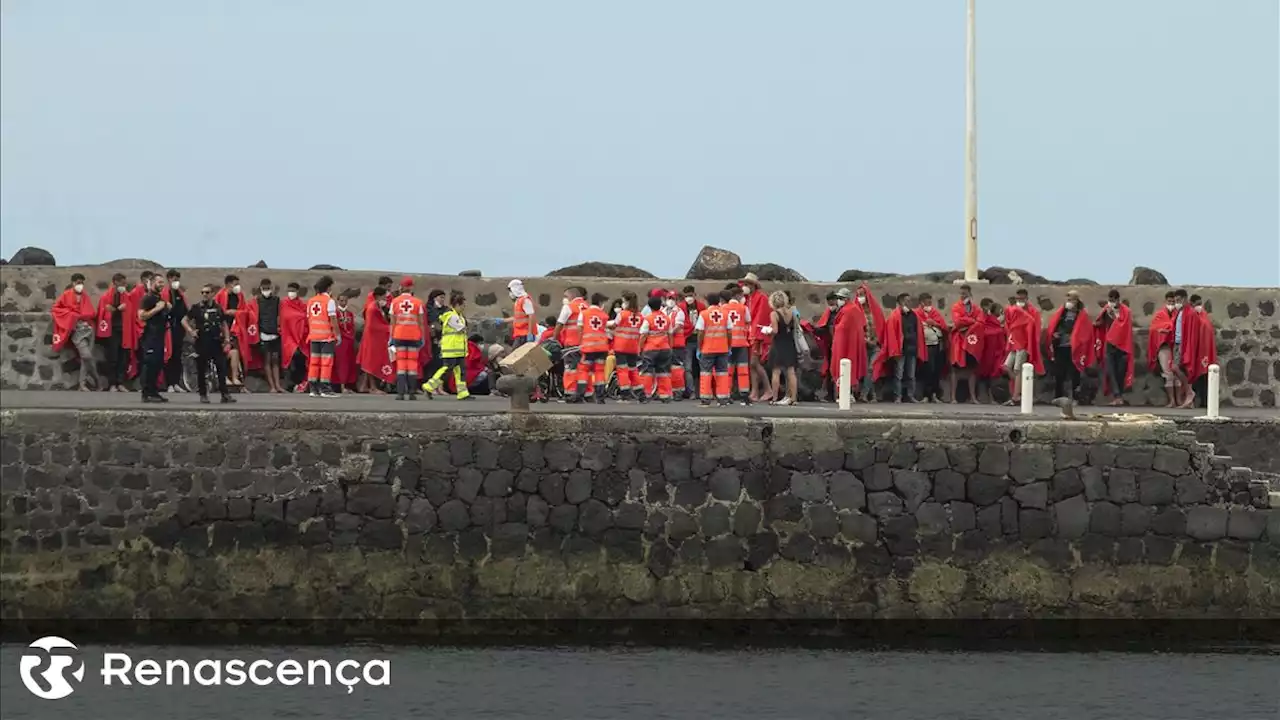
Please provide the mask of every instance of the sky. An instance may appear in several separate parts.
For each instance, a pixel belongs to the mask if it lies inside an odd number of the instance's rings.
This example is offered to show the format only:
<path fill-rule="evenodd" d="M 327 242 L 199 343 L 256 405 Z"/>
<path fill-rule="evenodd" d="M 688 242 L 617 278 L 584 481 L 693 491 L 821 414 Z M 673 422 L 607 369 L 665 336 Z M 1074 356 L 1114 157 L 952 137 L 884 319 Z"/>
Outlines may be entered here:
<path fill-rule="evenodd" d="M 682 277 L 704 243 L 736 251 L 747 262 L 777 262 L 816 280 L 832 280 L 847 267 L 896 273 L 959 269 L 963 262 L 965 18 L 964 0 L 833 0 L 773 1 L 425 0 L 0 0 L 0 243 L 6 256 L 25 244 L 49 248 L 63 265 L 142 256 L 173 267 L 333 264 L 348 268 L 531 276 L 583 261 L 627 262 L 664 277 Z M 1159 268 L 1174 284 L 1280 286 L 1280 3 L 1275 0 L 977 0 L 979 264 L 1024 268 L 1051 278 L 1125 283 L 1134 264 Z"/>

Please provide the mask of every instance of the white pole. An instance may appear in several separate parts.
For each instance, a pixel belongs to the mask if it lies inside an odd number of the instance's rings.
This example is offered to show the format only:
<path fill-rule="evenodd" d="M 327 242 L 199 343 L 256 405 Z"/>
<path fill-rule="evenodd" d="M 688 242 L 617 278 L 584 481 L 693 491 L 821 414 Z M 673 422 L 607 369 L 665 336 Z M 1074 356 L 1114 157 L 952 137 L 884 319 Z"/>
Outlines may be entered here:
<path fill-rule="evenodd" d="M 1023 364 L 1021 371 L 1022 373 L 1020 386 L 1021 394 L 1021 414 L 1033 414 L 1034 395 L 1035 391 L 1034 382 L 1034 365 L 1028 362 Z"/>
<path fill-rule="evenodd" d="M 839 371 L 838 388 L 838 405 L 840 410 L 849 410 L 851 403 L 851 363 L 850 359 L 846 358 L 840 361 Z"/>
<path fill-rule="evenodd" d="M 1206 418 L 1219 418 L 1220 388 L 1220 368 L 1218 364 L 1211 364 L 1208 369 L 1208 391 L 1206 407 Z"/>
<path fill-rule="evenodd" d="M 965 252 L 964 277 L 967 282 L 974 282 L 978 280 L 977 236 L 978 232 L 977 219 L 977 144 L 976 83 L 976 47 L 975 0 L 967 0 L 967 36 L 966 113 L 965 188 Z"/>

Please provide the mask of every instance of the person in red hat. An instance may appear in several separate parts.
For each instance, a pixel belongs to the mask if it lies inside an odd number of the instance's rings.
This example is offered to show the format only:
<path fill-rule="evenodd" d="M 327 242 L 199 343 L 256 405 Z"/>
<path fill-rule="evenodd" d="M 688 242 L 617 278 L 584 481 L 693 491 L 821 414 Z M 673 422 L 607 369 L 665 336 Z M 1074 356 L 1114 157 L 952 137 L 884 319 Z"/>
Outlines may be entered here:
<path fill-rule="evenodd" d="M 396 384 L 397 400 L 415 399 L 419 388 L 420 352 L 429 336 L 428 332 L 425 305 L 413 295 L 414 283 L 412 277 L 404 277 L 400 284 L 401 292 L 389 305 L 391 321 L 391 343 L 395 353 Z"/>

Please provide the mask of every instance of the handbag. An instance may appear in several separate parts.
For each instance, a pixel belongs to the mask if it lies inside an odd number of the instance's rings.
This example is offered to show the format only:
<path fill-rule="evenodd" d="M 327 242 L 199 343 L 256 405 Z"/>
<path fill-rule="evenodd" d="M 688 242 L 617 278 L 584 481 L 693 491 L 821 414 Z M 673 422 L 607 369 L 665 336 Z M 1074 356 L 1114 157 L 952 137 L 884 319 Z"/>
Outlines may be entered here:
<path fill-rule="evenodd" d="M 797 317 L 793 317 L 792 322 L 792 328 L 796 350 L 799 356 L 806 355 L 811 351 Z"/>

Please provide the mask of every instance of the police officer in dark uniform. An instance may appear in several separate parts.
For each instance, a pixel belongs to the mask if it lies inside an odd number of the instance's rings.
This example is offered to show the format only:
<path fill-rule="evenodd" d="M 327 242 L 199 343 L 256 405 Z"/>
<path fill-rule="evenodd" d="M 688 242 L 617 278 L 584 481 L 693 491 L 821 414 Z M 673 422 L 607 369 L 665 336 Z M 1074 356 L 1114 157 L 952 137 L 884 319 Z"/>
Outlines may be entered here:
<path fill-rule="evenodd" d="M 201 403 L 209 403 L 207 381 L 207 375 L 210 364 L 214 365 L 222 404 L 235 402 L 228 392 L 226 379 L 228 362 L 224 344 L 230 336 L 229 325 L 231 320 L 214 300 L 214 286 L 206 284 L 201 290 L 201 300 L 190 309 L 182 324 L 193 337 L 197 355 L 197 368 L 198 390 Z"/>

